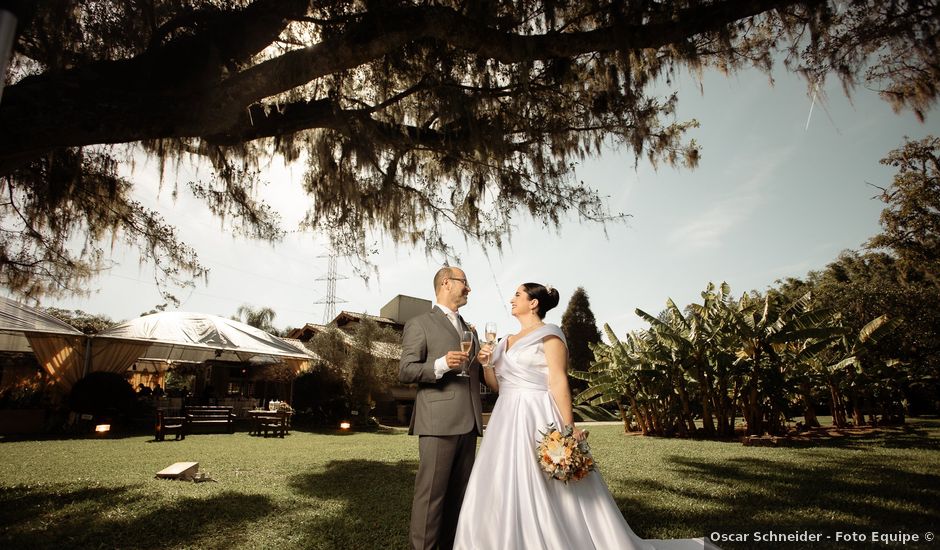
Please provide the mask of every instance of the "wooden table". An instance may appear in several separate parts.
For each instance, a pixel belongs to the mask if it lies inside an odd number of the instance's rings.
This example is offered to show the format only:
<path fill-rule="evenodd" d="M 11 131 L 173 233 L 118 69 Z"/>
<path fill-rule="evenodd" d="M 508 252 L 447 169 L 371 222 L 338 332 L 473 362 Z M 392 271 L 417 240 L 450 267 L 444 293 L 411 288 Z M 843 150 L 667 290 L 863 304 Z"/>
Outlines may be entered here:
<path fill-rule="evenodd" d="M 249 435 L 262 435 L 267 437 L 269 430 L 272 435 L 276 435 L 282 438 L 288 433 L 292 411 L 282 410 L 276 411 L 262 410 L 257 409 L 246 411 L 251 423 Z"/>

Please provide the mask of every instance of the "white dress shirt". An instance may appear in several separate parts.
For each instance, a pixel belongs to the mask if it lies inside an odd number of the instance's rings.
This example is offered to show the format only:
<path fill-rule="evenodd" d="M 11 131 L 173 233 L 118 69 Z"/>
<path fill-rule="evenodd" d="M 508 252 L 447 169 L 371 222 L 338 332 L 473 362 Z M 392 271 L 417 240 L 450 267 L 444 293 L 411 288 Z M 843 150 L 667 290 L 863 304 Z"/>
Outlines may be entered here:
<path fill-rule="evenodd" d="M 458 320 L 458 313 L 436 302 L 434 306 L 442 310 L 459 334 L 462 330 Z M 437 379 L 441 378 L 451 369 L 446 365 L 446 355 L 435 360 L 434 367 L 435 375 Z"/>

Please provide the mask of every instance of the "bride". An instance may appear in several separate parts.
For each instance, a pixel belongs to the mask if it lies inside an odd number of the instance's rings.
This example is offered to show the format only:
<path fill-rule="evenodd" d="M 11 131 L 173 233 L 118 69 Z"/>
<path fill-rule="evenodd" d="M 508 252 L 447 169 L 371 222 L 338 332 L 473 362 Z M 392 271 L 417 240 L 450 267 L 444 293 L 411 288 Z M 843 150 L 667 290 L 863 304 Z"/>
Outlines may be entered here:
<path fill-rule="evenodd" d="M 595 470 L 582 480 L 566 484 L 547 477 L 538 466 L 535 451 L 540 432 L 551 422 L 560 427 L 574 424 L 567 370 L 568 355 L 564 334 L 557 326 L 542 322 L 545 314 L 559 303 L 558 290 L 536 283 L 525 283 L 517 289 L 511 301 L 513 315 L 521 325 L 520 331 L 503 339 L 492 351 L 483 349 L 478 357 L 485 366 L 491 358 L 495 368 L 485 368 L 484 377 L 488 386 L 499 393 L 471 475 L 459 517 L 455 548 L 471 550 L 556 549 L 698 549 L 714 547 L 701 539 L 679 540 L 644 540 L 635 535 L 623 517 L 600 474 Z M 573 435 L 581 440 L 588 434 L 575 426 Z"/>

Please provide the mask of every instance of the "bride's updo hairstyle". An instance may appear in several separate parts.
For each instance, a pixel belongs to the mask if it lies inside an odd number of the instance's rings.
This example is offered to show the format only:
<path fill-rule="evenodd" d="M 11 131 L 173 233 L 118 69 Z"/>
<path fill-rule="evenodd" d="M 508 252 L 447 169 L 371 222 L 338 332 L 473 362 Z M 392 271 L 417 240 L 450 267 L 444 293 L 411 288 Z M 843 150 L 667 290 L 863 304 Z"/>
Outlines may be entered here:
<path fill-rule="evenodd" d="M 522 285 L 530 300 L 538 300 L 538 306 L 537 315 L 543 320 L 547 312 L 558 305 L 559 301 L 559 294 L 556 288 L 548 287 L 541 284 L 528 282 Z"/>

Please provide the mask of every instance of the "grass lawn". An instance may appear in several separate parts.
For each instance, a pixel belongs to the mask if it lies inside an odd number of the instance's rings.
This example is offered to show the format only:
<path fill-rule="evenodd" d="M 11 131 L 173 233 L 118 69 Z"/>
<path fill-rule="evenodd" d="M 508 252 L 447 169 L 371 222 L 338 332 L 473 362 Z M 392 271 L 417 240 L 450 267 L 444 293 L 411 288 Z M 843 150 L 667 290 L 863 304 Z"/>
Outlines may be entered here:
<path fill-rule="evenodd" d="M 0 548 L 280 548 L 353 549 L 406 548 L 411 492 L 417 464 L 417 439 L 397 430 L 384 433 L 332 434 L 293 431 L 286 439 L 249 437 L 246 433 L 189 436 L 185 441 L 152 442 L 149 437 L 0 442 Z M 837 531 L 922 533 L 940 528 L 940 420 L 912 420 L 905 429 L 887 429 L 872 434 L 798 448 L 745 447 L 737 443 L 658 439 L 623 435 L 619 426 L 592 427 L 593 452 L 625 517 L 638 534 L 647 538 L 688 538 L 716 531 L 727 533 L 762 531 L 790 532 L 806 530 L 832 535 Z M 217 482 L 197 483 L 153 479 L 155 472 L 176 461 L 197 461 Z M 724 548 L 898 548 L 902 546 L 823 543 L 718 543 Z M 922 542 L 902 548 L 930 548 Z"/>

